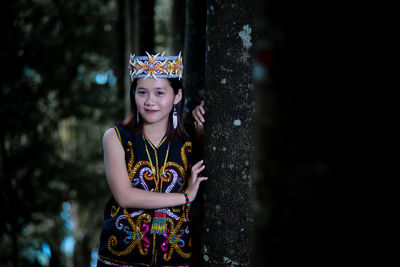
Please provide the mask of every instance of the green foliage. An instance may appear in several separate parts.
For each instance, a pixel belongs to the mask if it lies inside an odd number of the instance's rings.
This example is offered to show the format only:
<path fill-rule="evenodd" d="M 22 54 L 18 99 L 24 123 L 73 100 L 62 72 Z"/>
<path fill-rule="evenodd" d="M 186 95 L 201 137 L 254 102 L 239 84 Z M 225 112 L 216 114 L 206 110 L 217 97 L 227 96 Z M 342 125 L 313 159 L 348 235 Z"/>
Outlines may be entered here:
<path fill-rule="evenodd" d="M 75 203 L 78 211 L 83 210 L 92 212 L 85 224 L 79 225 L 92 229 L 83 232 L 98 238 L 96 231 L 101 223 L 103 206 L 108 190 L 105 183 L 102 161 L 101 140 L 102 134 L 120 115 L 123 107 L 117 107 L 117 86 L 110 71 L 117 73 L 118 48 L 117 35 L 117 4 L 115 0 L 91 1 L 81 1 L 20 0 L 4 2 L 0 11 L 2 40 L 0 53 L 1 65 L 0 78 L 0 115 L 1 121 L 0 144 L 0 199 L 4 208 L 0 220 L 0 235 L 1 265 L 25 261 L 28 249 L 37 248 L 42 241 L 48 243 L 53 251 L 58 251 L 60 243 L 65 236 L 63 222 L 60 218 L 61 204 L 66 201 Z M 95 78 L 99 71 L 108 72 L 108 80 L 103 84 L 96 83 Z"/>

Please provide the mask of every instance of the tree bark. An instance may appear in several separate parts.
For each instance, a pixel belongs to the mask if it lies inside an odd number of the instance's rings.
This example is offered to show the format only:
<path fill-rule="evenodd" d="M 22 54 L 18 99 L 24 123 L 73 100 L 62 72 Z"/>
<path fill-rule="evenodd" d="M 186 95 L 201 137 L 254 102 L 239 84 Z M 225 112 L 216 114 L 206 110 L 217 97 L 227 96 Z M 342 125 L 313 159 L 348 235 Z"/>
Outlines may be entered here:
<path fill-rule="evenodd" d="M 186 0 L 186 23 L 185 40 L 184 63 L 184 81 L 185 95 L 187 102 L 186 108 L 190 113 L 200 102 L 204 96 L 205 61 L 206 21 L 206 1 Z"/>
<path fill-rule="evenodd" d="M 134 0 L 134 13 L 133 18 L 134 22 L 134 31 L 130 33 L 133 37 L 134 43 L 133 42 L 134 53 L 137 55 L 145 55 L 146 51 L 153 55 L 154 51 L 154 0 L 148 0 L 144 1 L 140 0 Z"/>
<path fill-rule="evenodd" d="M 170 42 L 169 46 L 171 51 L 171 54 L 176 54 L 183 50 L 184 46 L 185 32 L 185 5 L 186 0 L 174 0 L 173 2 L 172 0 L 171 17 L 171 32 L 169 42 Z"/>
<path fill-rule="evenodd" d="M 125 114 L 127 114 L 130 108 L 130 102 L 129 93 L 131 81 L 130 81 L 128 65 L 129 58 L 131 53 L 137 55 L 145 55 L 145 52 L 154 53 L 154 0 L 148 0 L 144 1 L 136 0 L 120 0 L 119 4 L 120 22 L 122 30 L 120 34 L 121 38 L 121 62 L 122 76 L 119 77 L 121 82 L 124 94 Z"/>
<path fill-rule="evenodd" d="M 124 101 L 124 105 L 125 115 L 129 113 L 130 107 L 130 97 L 129 99 L 130 82 L 128 65 L 130 53 L 134 53 L 133 48 L 133 23 L 134 15 L 133 17 L 134 4 L 133 0 L 119 0 L 119 7 L 120 41 L 120 67 L 121 71 L 119 75 L 120 86 Z M 121 93 L 118 94 L 121 96 Z"/>
<path fill-rule="evenodd" d="M 14 267 L 18 267 L 20 266 L 19 261 L 19 254 L 18 238 L 19 232 L 17 224 L 17 220 L 15 217 L 15 221 L 11 224 L 11 228 L 12 246 L 12 259 L 13 265 Z"/>
<path fill-rule="evenodd" d="M 207 7 L 206 78 L 205 103 L 206 107 L 205 142 L 205 155 L 206 174 L 209 178 L 206 183 L 203 196 L 204 200 L 203 241 L 203 261 L 206 266 L 249 266 L 251 251 L 251 229 L 253 222 L 253 212 L 251 204 L 251 200 L 253 193 L 253 175 L 251 171 L 254 159 L 253 151 L 254 147 L 253 125 L 255 109 L 254 88 L 251 78 L 251 68 L 253 60 L 251 56 L 253 22 L 255 9 L 253 1 L 238 0 L 234 1 L 216 0 L 209 0 Z"/>
<path fill-rule="evenodd" d="M 51 253 L 51 257 L 49 261 L 49 267 L 61 267 L 65 266 L 64 261 L 62 261 L 62 256 L 64 256 L 62 253 L 61 249 L 59 248 L 59 244 L 58 244 L 55 246 L 51 244 L 50 245 Z"/>
<path fill-rule="evenodd" d="M 90 266 L 91 258 L 91 251 L 89 246 L 90 242 L 89 237 L 85 235 L 82 239 L 76 240 L 75 246 L 74 249 L 73 260 L 74 266 Z"/>

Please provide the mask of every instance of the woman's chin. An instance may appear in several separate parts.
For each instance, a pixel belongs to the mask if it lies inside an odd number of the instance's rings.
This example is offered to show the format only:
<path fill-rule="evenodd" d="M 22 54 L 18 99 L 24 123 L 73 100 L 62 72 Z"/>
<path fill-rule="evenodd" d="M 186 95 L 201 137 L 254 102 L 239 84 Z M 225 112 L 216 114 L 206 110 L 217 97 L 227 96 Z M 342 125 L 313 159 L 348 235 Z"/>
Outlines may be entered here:
<path fill-rule="evenodd" d="M 144 118 L 144 124 L 146 125 L 150 125 L 161 124 L 169 122 L 167 121 L 169 120 L 165 120 L 161 119 L 161 120 L 158 118 L 152 118 L 146 117 L 148 118 Z"/>

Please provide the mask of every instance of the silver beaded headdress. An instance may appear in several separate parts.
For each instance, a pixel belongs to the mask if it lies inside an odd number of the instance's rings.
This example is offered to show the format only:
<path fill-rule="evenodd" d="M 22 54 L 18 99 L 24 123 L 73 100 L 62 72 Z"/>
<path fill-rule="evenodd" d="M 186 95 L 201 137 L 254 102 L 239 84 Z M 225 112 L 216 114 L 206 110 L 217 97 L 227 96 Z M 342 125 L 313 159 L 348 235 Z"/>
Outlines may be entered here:
<path fill-rule="evenodd" d="M 151 77 L 156 79 L 159 78 L 177 78 L 181 79 L 183 72 L 183 64 L 181 54 L 180 52 L 178 56 L 164 56 L 165 52 L 161 54 L 151 55 L 146 51 L 147 56 L 136 56 L 131 54 L 129 63 L 130 75 L 132 82 L 134 78 L 147 78 Z"/>

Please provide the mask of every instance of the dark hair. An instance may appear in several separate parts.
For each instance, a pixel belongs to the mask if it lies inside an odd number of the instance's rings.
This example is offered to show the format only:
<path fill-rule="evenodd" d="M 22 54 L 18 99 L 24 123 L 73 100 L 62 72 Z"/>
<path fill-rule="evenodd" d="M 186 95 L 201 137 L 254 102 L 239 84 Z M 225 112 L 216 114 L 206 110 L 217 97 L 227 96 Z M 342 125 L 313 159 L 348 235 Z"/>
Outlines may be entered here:
<path fill-rule="evenodd" d="M 185 102 L 184 91 L 182 81 L 175 78 L 166 78 L 173 90 L 175 95 L 178 93 L 179 89 L 182 89 L 182 98 L 180 102 L 176 106 L 177 111 L 178 115 L 178 124 L 176 129 L 173 128 L 172 121 L 172 115 L 173 111 L 171 110 L 169 117 L 169 121 L 166 135 L 168 140 L 174 141 L 178 139 L 183 139 L 189 136 L 185 129 L 184 124 L 183 116 L 184 112 L 184 106 Z M 132 131 L 135 135 L 142 134 L 143 130 L 143 120 L 139 114 L 139 124 L 137 121 L 137 109 L 135 99 L 135 92 L 137 84 L 138 79 L 135 78 L 131 83 L 130 92 L 130 110 L 128 115 L 120 124 L 126 129 Z"/>

